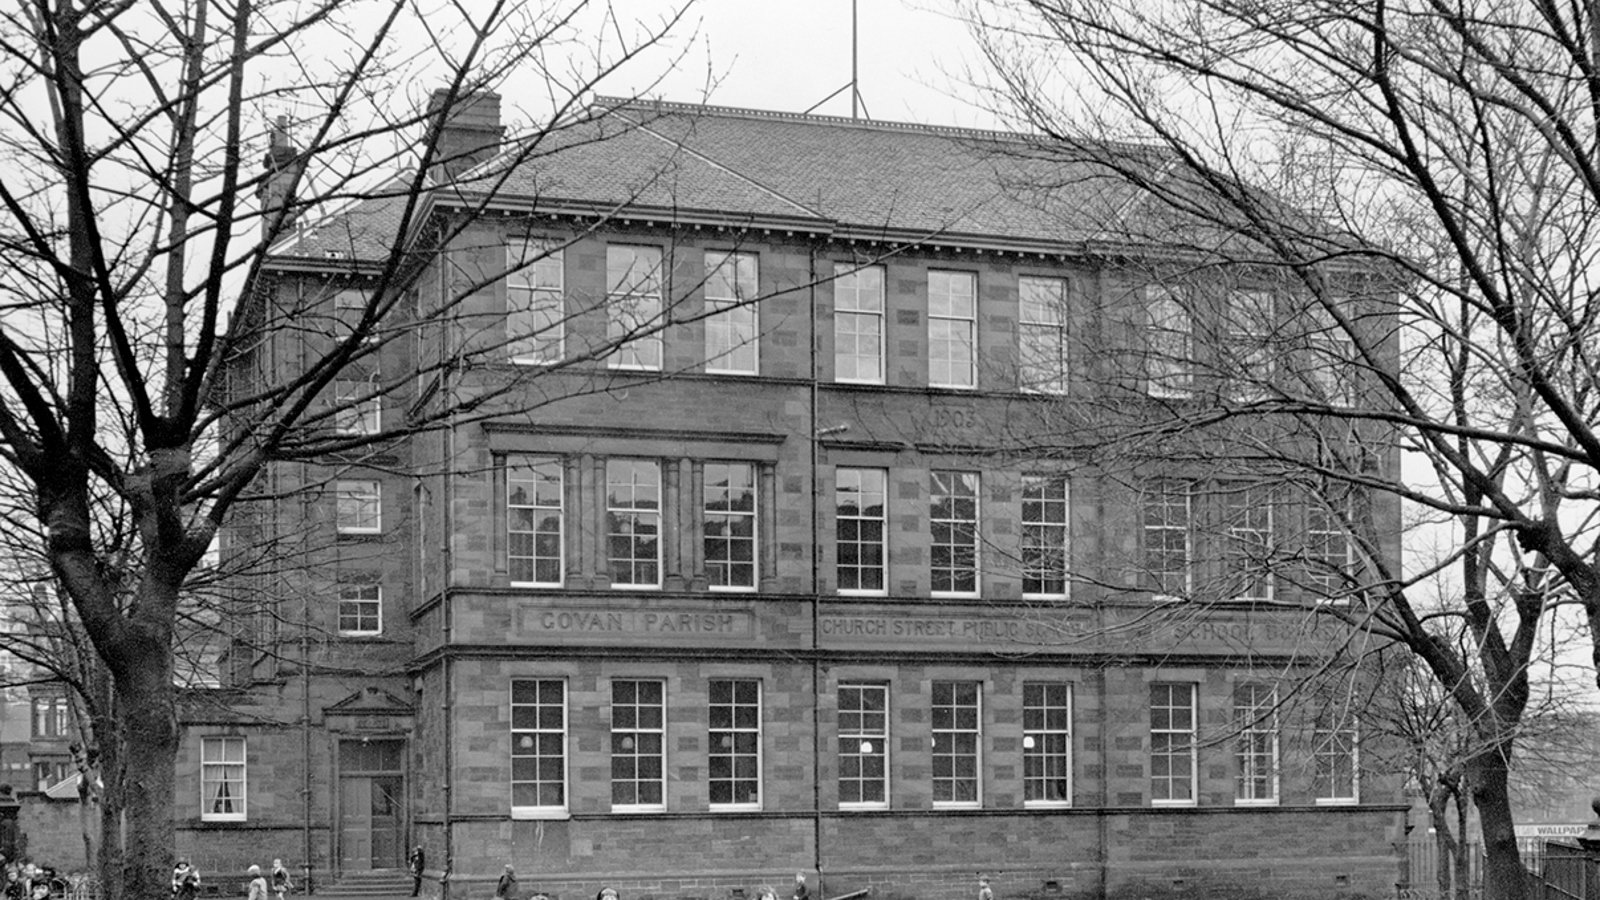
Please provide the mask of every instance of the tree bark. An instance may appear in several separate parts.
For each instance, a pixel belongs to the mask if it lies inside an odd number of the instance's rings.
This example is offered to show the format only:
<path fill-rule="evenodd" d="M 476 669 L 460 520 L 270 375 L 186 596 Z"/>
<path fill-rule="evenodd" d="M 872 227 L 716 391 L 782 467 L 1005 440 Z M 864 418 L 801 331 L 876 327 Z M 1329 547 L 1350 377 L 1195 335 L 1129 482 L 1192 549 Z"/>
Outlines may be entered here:
<path fill-rule="evenodd" d="M 1487 900 L 1528 900 L 1528 881 L 1516 840 L 1508 790 L 1508 761 L 1502 747 L 1497 743 L 1473 755 L 1468 764 L 1468 776 L 1474 804 L 1478 811 L 1485 851 L 1484 896 Z"/>
<path fill-rule="evenodd" d="M 1430 821 L 1435 833 L 1436 859 L 1435 873 L 1439 895 L 1443 898 L 1455 897 L 1451 886 L 1456 876 L 1460 847 L 1456 835 L 1465 833 L 1454 831 L 1447 814 L 1448 805 L 1456 790 L 1446 780 L 1447 776 L 1439 776 L 1429 793 L 1428 802 Z"/>
<path fill-rule="evenodd" d="M 121 712 L 124 813 L 124 887 L 130 900 L 164 897 L 170 893 L 170 881 L 165 875 L 170 866 L 174 839 L 174 761 L 177 753 L 176 696 L 171 677 L 171 665 L 154 664 L 134 667 L 129 678 L 117 680 Z"/>

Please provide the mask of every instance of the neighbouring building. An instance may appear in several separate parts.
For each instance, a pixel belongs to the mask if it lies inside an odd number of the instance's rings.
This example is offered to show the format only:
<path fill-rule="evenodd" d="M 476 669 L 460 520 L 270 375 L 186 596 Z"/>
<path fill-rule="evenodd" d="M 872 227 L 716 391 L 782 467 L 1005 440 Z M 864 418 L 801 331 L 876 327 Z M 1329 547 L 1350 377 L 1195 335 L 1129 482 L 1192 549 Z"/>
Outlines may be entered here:
<path fill-rule="evenodd" d="M 353 439 L 321 462 L 274 465 L 260 488 L 276 502 L 238 516 L 223 543 L 224 557 L 282 553 L 239 584 L 247 628 L 229 658 L 229 683 L 188 713 L 179 772 L 180 851 L 225 871 L 278 856 L 321 881 L 404 867 L 409 846 L 425 848 L 429 892 L 486 896 L 504 864 L 515 865 L 522 890 L 575 900 L 610 884 L 627 900 L 734 897 L 805 874 L 813 896 L 972 897 L 984 872 L 1000 897 L 1385 896 L 1395 888 L 1407 806 L 1397 781 L 1364 767 L 1358 716 L 1287 698 L 1296 679 L 1326 658 L 1306 611 L 1358 556 L 1323 507 L 1288 501 L 1259 485 L 1209 492 L 1224 466 L 1153 458 L 1105 478 L 1046 434 L 1070 433 L 1082 396 L 1127 405 L 1182 402 L 1209 329 L 1183 287 L 1211 277 L 1168 265 L 1160 247 L 1112 240 L 1105 217 L 1139 215 L 1137 199 L 1090 168 L 1055 170 L 1049 198 L 1010 183 L 1043 164 L 994 154 L 1022 143 L 1004 134 L 703 106 L 596 102 L 607 114 L 530 147 L 500 140 L 499 99 L 483 94 L 461 109 L 444 139 L 461 163 L 441 168 L 411 230 L 398 282 L 384 272 L 400 204 L 383 194 L 296 226 L 236 315 L 235 392 L 290 374 L 356 327 L 375 290 L 397 306 L 328 389 L 320 435 Z M 1311 534 L 1299 579 L 1244 565 L 1235 549 Z M 471 396 L 485 398 L 420 435 L 361 447 L 361 438 Z M 1230 581 L 1229 604 L 1179 602 L 1201 582 Z M 1398 552 L 1398 513 L 1375 507 L 1384 552 Z M 280 133 L 268 165 L 293 165 L 293 141 Z M 1277 297 L 1245 277 L 1229 296 Z M 442 365 L 476 347 L 478 365 Z"/>

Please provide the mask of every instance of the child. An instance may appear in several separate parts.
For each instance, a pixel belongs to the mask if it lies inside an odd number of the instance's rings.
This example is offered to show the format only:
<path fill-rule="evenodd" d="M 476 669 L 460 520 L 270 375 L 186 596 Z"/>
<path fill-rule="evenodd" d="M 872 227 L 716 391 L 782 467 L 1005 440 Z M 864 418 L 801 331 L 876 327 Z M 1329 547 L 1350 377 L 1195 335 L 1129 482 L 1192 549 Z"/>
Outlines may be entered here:
<path fill-rule="evenodd" d="M 246 900 L 268 900 L 268 888 L 266 879 L 262 875 L 259 865 L 251 865 L 248 869 L 248 875 L 250 879 Z"/>
<path fill-rule="evenodd" d="M 292 890 L 292 885 L 289 872 L 283 864 L 281 859 L 274 859 L 271 872 L 271 887 L 276 900 L 284 900 L 286 894 Z"/>

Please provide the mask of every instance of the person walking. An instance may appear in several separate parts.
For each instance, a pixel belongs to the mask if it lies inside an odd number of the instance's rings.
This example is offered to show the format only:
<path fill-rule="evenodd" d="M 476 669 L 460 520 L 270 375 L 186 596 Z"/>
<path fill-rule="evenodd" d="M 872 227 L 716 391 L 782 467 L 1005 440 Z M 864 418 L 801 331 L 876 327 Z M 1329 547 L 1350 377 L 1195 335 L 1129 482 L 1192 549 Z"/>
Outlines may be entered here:
<path fill-rule="evenodd" d="M 804 874 L 797 871 L 795 878 L 795 885 L 792 896 L 792 900 L 809 900 L 810 895 Z"/>
<path fill-rule="evenodd" d="M 979 885 L 978 900 L 994 900 L 993 892 L 991 888 L 987 877 L 980 876 L 979 881 Z"/>
<path fill-rule="evenodd" d="M 423 878 L 425 866 L 425 854 L 422 846 L 418 843 L 408 856 L 408 865 L 413 881 L 412 897 L 418 897 Z"/>
<path fill-rule="evenodd" d="M 498 900 L 515 900 L 517 882 L 512 864 L 506 864 L 497 884 L 494 897 Z"/>
<path fill-rule="evenodd" d="M 269 893 L 267 881 L 262 875 L 261 868 L 257 865 L 250 865 L 247 872 L 250 879 L 246 900 L 269 900 Z"/>
<path fill-rule="evenodd" d="M 292 890 L 292 883 L 289 872 L 280 859 L 274 859 L 270 876 L 272 893 L 277 900 L 285 900 L 285 895 Z"/>

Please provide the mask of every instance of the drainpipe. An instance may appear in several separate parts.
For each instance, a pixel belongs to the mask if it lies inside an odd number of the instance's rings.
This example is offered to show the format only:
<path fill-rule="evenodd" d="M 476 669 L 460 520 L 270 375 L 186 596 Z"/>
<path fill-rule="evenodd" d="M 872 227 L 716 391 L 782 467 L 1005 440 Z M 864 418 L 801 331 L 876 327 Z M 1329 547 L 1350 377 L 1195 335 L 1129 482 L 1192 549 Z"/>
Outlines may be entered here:
<path fill-rule="evenodd" d="M 310 592 L 301 587 L 302 603 L 300 645 L 302 704 L 303 799 L 303 837 L 304 869 L 302 883 L 308 893 L 315 893 L 315 886 L 312 878 L 313 864 L 312 818 L 314 810 L 312 772 L 313 747 L 310 666 Z"/>
<path fill-rule="evenodd" d="M 1098 896 L 1103 900 L 1107 897 L 1109 885 L 1109 854 L 1110 838 L 1108 817 L 1110 768 L 1105 763 L 1110 743 L 1107 678 L 1114 667 L 1106 665 L 1100 668 L 1097 686 L 1099 731 L 1101 743 L 1102 775 L 1100 779 L 1097 852 L 1099 873 L 1098 882 Z M 1100 634 L 1107 634 L 1105 595 L 1097 593 L 1094 609 L 1096 631 Z M 1106 519 L 1104 492 L 1097 484 L 1096 497 L 1097 521 L 1103 530 Z M 1104 296 L 1103 274 L 1097 270 L 1093 289 L 1095 297 Z"/>
<path fill-rule="evenodd" d="M 450 583 L 453 524 L 453 487 L 456 416 L 451 414 L 445 430 L 445 459 L 439 468 L 443 475 L 442 492 L 443 520 L 440 530 L 441 550 L 441 572 L 437 586 L 440 592 L 441 670 L 441 694 L 440 705 L 443 741 L 443 818 L 444 868 L 440 886 L 441 900 L 449 900 L 451 893 L 450 874 L 453 868 L 453 752 L 451 628 L 451 587 Z M 454 314 L 446 320 L 439 337 L 441 396 L 450 396 L 445 382 L 449 373 L 448 362 Z M 440 254 L 437 274 L 439 303 L 446 302 L 447 281 L 444 262 L 447 258 L 446 250 Z"/>
<path fill-rule="evenodd" d="M 820 703 L 822 680 L 820 648 L 820 605 L 822 597 L 820 578 L 819 496 L 820 482 L 818 471 L 819 460 L 818 409 L 820 374 L 818 367 L 817 288 L 818 269 L 816 243 L 812 241 L 809 251 L 809 320 L 808 329 L 810 348 L 809 460 L 811 489 L 810 516 L 811 546 L 811 625 L 813 761 L 813 823 L 814 869 L 817 874 L 816 896 L 825 896 L 822 846 L 823 830 L 820 783 L 822 749 Z"/>
<path fill-rule="evenodd" d="M 303 763 L 302 768 L 303 834 L 302 884 L 307 893 L 314 893 L 315 885 L 312 878 L 314 849 L 313 836 L 314 795 L 312 766 L 313 748 L 310 665 L 310 632 L 311 614 L 310 591 L 301 583 L 300 647 L 300 678 L 302 694 L 302 719 L 301 723 Z M 301 523 L 308 522 L 310 503 L 308 493 L 300 491 Z M 296 281 L 296 308 L 303 308 L 305 287 L 303 281 Z M 301 485 L 305 482 L 305 465 L 301 463 Z M 277 372 L 279 367 L 274 364 L 269 369 Z M 276 352 L 277 342 L 272 343 Z"/>

